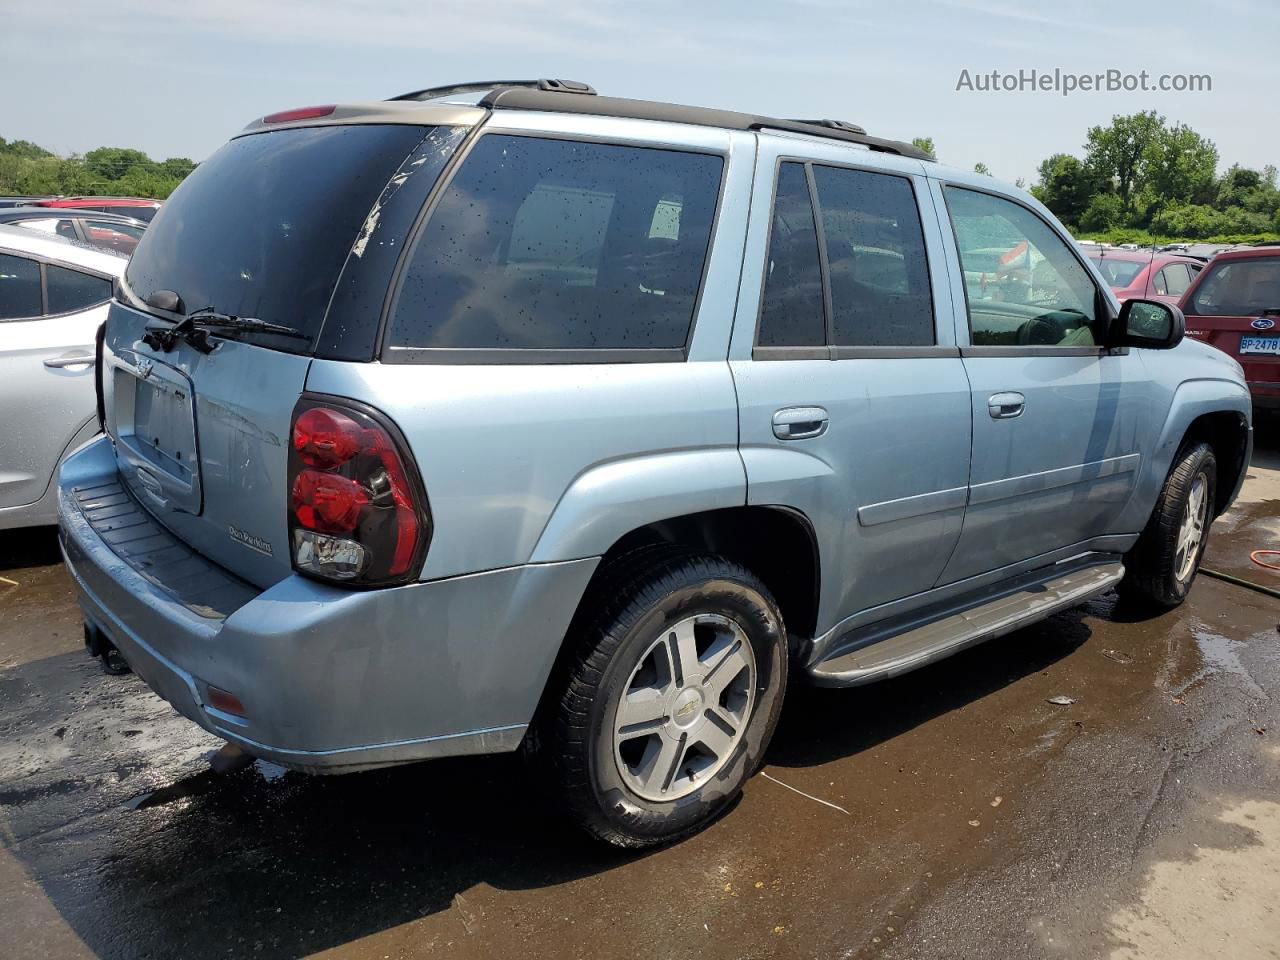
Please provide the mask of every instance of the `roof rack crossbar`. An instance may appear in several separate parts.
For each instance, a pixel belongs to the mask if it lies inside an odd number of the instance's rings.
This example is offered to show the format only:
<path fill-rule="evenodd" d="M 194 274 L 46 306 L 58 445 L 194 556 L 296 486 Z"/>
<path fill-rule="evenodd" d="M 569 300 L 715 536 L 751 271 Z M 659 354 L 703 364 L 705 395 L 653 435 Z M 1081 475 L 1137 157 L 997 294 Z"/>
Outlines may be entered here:
<path fill-rule="evenodd" d="M 577 81 L 543 78 L 533 80 L 477 81 L 421 89 L 389 98 L 389 101 L 418 101 L 436 99 L 466 93 L 496 90 L 504 88 L 521 88 L 542 91 L 596 96 L 596 90 L 588 84 Z"/>

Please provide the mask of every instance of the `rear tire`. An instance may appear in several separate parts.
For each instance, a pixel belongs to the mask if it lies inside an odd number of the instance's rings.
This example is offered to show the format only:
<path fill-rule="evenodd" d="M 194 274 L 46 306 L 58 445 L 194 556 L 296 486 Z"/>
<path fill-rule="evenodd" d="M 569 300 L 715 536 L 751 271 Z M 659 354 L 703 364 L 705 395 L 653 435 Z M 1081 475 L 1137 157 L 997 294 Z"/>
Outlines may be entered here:
<path fill-rule="evenodd" d="M 661 544 L 624 556 L 603 572 L 571 629 L 570 647 L 537 720 L 531 745 L 536 759 L 578 823 L 593 835 L 620 847 L 636 848 L 671 842 L 705 827 L 737 797 L 745 780 L 759 768 L 780 714 L 787 673 L 787 642 L 782 617 L 768 589 L 746 568 L 716 556 Z"/>
<path fill-rule="evenodd" d="M 1193 582 L 1206 546 L 1215 502 L 1217 467 L 1212 449 L 1206 442 L 1187 445 L 1179 454 L 1167 478 L 1150 520 L 1135 546 L 1125 557 L 1126 574 L 1120 586 L 1121 595 L 1164 609 L 1172 609 L 1183 602 Z"/>

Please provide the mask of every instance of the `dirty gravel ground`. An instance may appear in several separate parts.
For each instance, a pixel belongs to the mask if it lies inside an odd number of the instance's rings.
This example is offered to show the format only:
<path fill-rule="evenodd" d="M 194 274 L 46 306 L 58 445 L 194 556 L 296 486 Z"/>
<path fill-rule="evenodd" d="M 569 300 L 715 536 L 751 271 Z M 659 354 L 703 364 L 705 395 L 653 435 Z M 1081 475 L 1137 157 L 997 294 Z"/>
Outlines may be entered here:
<path fill-rule="evenodd" d="M 179 718 L 132 677 L 105 677 L 81 652 L 80 623 L 52 533 L 0 534 L 0 604 L 0 957 L 368 957 L 970 957 L 1259 958 L 1280 956 L 1280 601 L 1201 576 L 1183 609 L 1152 619 L 1140 619 L 1111 596 L 909 676 L 870 688 L 840 691 L 793 688 L 765 773 L 750 782 L 735 809 L 702 834 L 671 849 L 636 856 L 602 849 L 561 824 L 513 758 L 466 759 L 337 778 L 310 778 L 263 764 L 226 776 L 209 772 L 207 759 L 220 743 Z M 1214 526 L 1207 565 L 1276 586 L 1280 576 L 1249 564 L 1248 550 L 1280 544 L 1280 430 L 1266 424 L 1240 505 Z M 1078 700 L 1067 707 L 1046 702 L 1059 694 Z"/>

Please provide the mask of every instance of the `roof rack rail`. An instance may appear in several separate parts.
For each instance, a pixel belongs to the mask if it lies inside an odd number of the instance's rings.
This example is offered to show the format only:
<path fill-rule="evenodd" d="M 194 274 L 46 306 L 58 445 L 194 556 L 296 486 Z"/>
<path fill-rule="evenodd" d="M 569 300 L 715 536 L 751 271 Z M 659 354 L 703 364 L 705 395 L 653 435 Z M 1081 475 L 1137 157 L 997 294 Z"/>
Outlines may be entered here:
<path fill-rule="evenodd" d="M 456 84 L 422 89 L 389 98 L 390 101 L 418 101 L 434 99 L 465 93 L 495 90 L 503 88 L 522 88 L 550 92 L 577 94 L 594 96 L 597 92 L 591 85 L 577 81 L 545 78 L 533 80 L 482 81 Z"/>
<path fill-rule="evenodd" d="M 859 135 L 866 135 L 866 129 L 859 125 L 846 121 L 827 119 L 791 119 L 789 122 L 818 126 Z"/>

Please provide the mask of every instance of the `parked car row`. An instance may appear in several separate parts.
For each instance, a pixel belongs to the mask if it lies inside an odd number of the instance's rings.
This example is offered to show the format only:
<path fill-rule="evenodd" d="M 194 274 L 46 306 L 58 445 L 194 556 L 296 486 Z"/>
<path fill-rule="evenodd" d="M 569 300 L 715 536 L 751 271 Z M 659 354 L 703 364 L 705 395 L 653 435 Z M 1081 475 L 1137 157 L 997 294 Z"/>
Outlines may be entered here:
<path fill-rule="evenodd" d="M 147 222 L 115 214 L 68 209 L 57 209 L 42 207 L 12 207 L 0 209 L 0 224 L 24 227 L 47 234 L 77 241 L 127 255 L 132 254 L 147 227 Z"/>
<path fill-rule="evenodd" d="M 0 209 L 19 206 L 34 206 L 117 214 L 150 223 L 161 205 L 161 201 L 147 198 L 98 196 L 65 197 L 61 196 L 0 196 Z"/>

